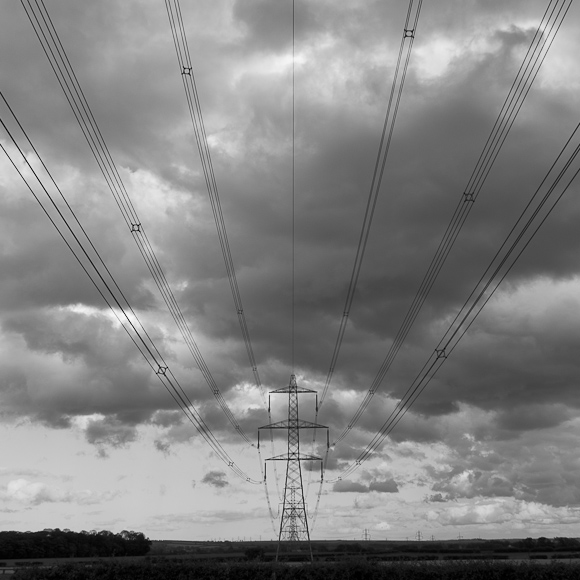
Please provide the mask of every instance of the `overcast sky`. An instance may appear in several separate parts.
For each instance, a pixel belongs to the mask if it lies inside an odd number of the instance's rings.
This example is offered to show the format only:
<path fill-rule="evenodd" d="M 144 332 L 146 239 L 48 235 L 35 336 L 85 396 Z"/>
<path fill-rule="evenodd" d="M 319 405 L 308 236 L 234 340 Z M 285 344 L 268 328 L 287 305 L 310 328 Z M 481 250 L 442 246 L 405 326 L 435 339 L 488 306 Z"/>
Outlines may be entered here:
<path fill-rule="evenodd" d="M 155 539 L 274 538 L 279 524 L 270 520 L 263 486 L 241 480 L 217 457 L 182 414 L 72 256 L 5 155 L 0 155 L 0 529 L 136 529 Z M 361 538 L 364 528 L 375 538 L 436 537 L 580 536 L 580 234 L 580 181 L 575 181 L 446 363 L 376 453 L 346 480 L 325 484 L 315 521 L 317 471 L 304 475 L 314 538 Z M 424 2 L 371 232 L 340 355 L 318 421 L 329 426 L 332 440 L 347 426 L 383 362 L 459 201 L 545 10 L 546 0 L 440 0 Z M 109 149 L 209 369 L 244 431 L 254 439 L 268 420 L 244 346 L 192 128 L 164 2 L 44 0 Z M 295 370 L 299 385 L 322 392 L 340 325 L 408 7 L 404 1 L 300 1 L 295 8 Z M 288 0 L 200 0 L 182 3 L 184 22 L 233 261 L 258 370 L 267 391 L 287 386 L 292 372 L 292 2 Z M 330 452 L 326 479 L 336 479 L 367 445 L 426 362 L 580 119 L 580 6 L 570 10 L 457 241 L 402 349 L 356 428 Z M 0 88 L 146 329 L 225 450 L 252 479 L 262 479 L 259 455 L 239 438 L 216 403 L 153 282 L 76 121 L 20 2 L 3 3 L 0 25 Z M 274 512 L 278 511 L 284 468 L 278 464 L 279 486 L 269 465 L 268 487 Z M 6 132 L 0 127 L 0 142 L 30 178 Z M 284 419 L 286 399 L 272 396 L 272 420 Z M 301 417 L 314 421 L 314 399 L 301 396 Z M 2 101 L 0 115 L 11 128 L 15 125 Z M 274 451 L 262 445 L 262 460 Z"/>

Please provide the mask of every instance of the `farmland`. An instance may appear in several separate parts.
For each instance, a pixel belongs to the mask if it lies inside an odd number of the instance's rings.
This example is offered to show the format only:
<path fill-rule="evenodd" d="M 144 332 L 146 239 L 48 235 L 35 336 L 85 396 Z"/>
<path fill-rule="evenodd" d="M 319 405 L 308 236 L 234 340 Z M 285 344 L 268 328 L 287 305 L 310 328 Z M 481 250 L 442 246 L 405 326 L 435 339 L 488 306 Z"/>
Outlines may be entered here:
<path fill-rule="evenodd" d="M 580 573 L 580 544 L 575 538 L 529 539 L 519 540 L 473 540 L 438 542 L 336 541 L 316 541 L 312 543 L 314 562 L 310 564 L 308 550 L 281 549 L 279 562 L 275 562 L 277 542 L 229 542 L 153 541 L 148 555 L 130 557 L 37 559 L 0 561 L 0 572 L 14 573 L 13 578 L 26 580 L 67 579 L 75 580 L 126 579 L 155 580 L 171 578 L 203 580 L 207 579 L 290 580 L 298 577 L 302 580 L 375 579 L 415 580 L 424 579 L 527 579 L 542 580 L 578 578 Z"/>

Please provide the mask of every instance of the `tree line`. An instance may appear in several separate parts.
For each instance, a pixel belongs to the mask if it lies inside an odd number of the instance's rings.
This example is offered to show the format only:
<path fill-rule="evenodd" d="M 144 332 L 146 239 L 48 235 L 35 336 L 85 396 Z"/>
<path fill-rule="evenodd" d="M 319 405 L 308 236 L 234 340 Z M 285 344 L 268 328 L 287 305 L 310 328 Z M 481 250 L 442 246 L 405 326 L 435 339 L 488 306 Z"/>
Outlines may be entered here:
<path fill-rule="evenodd" d="M 88 531 L 74 532 L 68 529 L 62 530 L 57 528 L 33 532 L 4 531 L 0 533 L 0 559 L 41 558 L 86 557 L 137 556 L 146 554 L 150 550 L 151 542 L 143 533 L 125 530 L 116 534 L 109 531 Z"/>

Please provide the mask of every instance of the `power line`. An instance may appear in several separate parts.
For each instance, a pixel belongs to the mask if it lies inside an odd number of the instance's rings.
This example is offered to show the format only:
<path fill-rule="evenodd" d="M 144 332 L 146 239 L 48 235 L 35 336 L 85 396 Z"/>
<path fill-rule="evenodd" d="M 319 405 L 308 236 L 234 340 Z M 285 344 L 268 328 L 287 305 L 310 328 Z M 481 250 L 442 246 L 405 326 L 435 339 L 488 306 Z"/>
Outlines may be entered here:
<path fill-rule="evenodd" d="M 331 446 L 327 445 L 325 451 L 325 453 L 322 465 L 321 476 L 319 482 L 319 486 L 318 491 L 316 495 L 316 502 L 314 512 L 311 521 L 311 531 L 313 532 L 316 523 L 319 510 L 319 506 L 325 480 L 324 481 L 324 477 L 326 472 L 329 455 L 330 447 Z M 310 477 L 307 485 L 310 486 Z M 307 495 L 308 493 L 308 487 L 307 489 Z"/>
<path fill-rule="evenodd" d="M 122 179 L 90 107 L 56 29 L 42 0 L 36 0 L 36 11 L 32 5 L 31 0 L 27 0 L 28 6 L 21 0 L 22 5 L 79 125 L 131 234 L 167 306 L 211 392 L 235 430 L 249 445 L 254 446 L 253 442 L 245 433 L 226 402 L 199 349 L 146 233 L 145 228 L 129 196 Z"/>
<path fill-rule="evenodd" d="M 54 187 L 64 201 L 66 210 L 60 208 L 37 172 L 32 166 L 18 140 L 1 117 L 0 123 L 24 162 L 42 189 L 53 209 L 51 213 L 43 202 L 6 148 L 0 142 L 0 146 L 27 187 L 97 290 L 157 377 L 192 424 L 220 459 L 237 475 L 248 482 L 258 484 L 262 483 L 250 478 L 229 456 L 191 401 L 159 351 L 151 337 L 145 329 L 84 228 L 28 136 L 3 94 L 0 92 L 1 97 L 47 174 Z M 79 227 L 81 232 L 75 232 L 71 224 L 71 218 Z"/>
<path fill-rule="evenodd" d="M 247 354 L 257 387 L 265 405 L 266 399 L 252 346 L 236 275 L 219 196 L 218 188 L 207 138 L 199 96 L 198 92 L 179 0 L 165 0 L 165 4 L 173 39 L 188 106 L 206 184 L 229 282 Z"/>
<path fill-rule="evenodd" d="M 414 7 L 414 0 L 410 0 L 408 6 L 395 69 L 374 168 L 362 226 L 342 316 L 329 368 L 319 404 L 316 409 L 315 423 L 318 419 L 318 413 L 324 401 L 334 374 L 342 344 L 367 244 L 385 169 L 408 68 L 422 5 L 422 0 Z M 324 476 L 322 476 L 317 501 L 318 508 Z M 312 447 L 314 448 L 316 440 L 316 432 L 313 433 Z M 308 488 L 311 483 L 309 477 Z"/>
<path fill-rule="evenodd" d="M 255 383 L 258 388 L 264 404 L 266 404 L 265 390 L 262 384 L 253 350 L 237 280 L 220 201 L 216 177 L 214 171 L 204 123 L 202 110 L 192 61 L 179 0 L 165 0 L 165 4 L 188 108 L 212 210 L 229 282 L 249 362 L 253 372 Z M 274 465 L 276 491 L 280 500 L 281 496 L 278 481 L 277 469 Z M 273 518 L 267 485 L 265 483 L 264 487 L 269 507 L 271 519 Z M 273 453 L 274 447 L 273 436 L 270 432 L 270 440 Z M 271 423 L 270 404 L 268 406 L 268 418 Z"/>
<path fill-rule="evenodd" d="M 292 202 L 291 206 L 292 218 L 292 264 L 291 301 L 291 370 L 293 375 L 295 371 L 295 0 L 292 0 L 292 177 L 291 181 L 292 185 Z"/>
<path fill-rule="evenodd" d="M 320 407 L 323 404 L 335 370 L 343 340 L 352 303 L 364 257 L 384 172 L 403 90 L 422 4 L 422 0 L 418 2 L 413 16 L 413 8 L 414 0 L 410 0 L 408 8 L 401 41 L 392 85 L 374 169 L 362 226 L 340 325 L 324 387 L 320 400 Z M 405 49 L 406 49 L 403 66 L 401 66 Z"/>
<path fill-rule="evenodd" d="M 570 7 L 572 0 L 551 0 L 534 35 L 487 140 L 458 203 L 441 241 L 408 311 L 366 395 L 346 427 L 332 444 L 334 445 L 344 439 L 357 423 L 380 386 L 403 344 L 432 288 L 481 190 L 526 98 Z"/>
<path fill-rule="evenodd" d="M 334 481 L 338 481 L 354 472 L 382 443 L 418 398 L 459 343 L 532 240 L 580 172 L 580 166 L 575 170 L 572 165 L 580 155 L 580 138 L 564 163 L 560 162 L 580 129 L 579 123 L 565 144 L 505 239 L 446 332 L 400 401 L 368 445 L 353 463 Z M 551 182 L 543 196 L 535 206 L 532 205 L 549 179 Z M 565 183 L 558 193 L 557 189 L 561 183 Z"/>

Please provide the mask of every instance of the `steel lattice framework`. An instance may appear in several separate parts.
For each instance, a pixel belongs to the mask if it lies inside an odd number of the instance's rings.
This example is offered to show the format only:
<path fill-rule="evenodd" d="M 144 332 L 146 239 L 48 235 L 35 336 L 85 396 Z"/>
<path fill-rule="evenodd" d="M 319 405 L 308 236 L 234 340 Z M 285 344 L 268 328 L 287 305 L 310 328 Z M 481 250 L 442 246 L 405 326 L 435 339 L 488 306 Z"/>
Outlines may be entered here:
<path fill-rule="evenodd" d="M 303 461 L 322 461 L 321 457 L 300 453 L 300 429 L 329 429 L 326 426 L 299 419 L 298 395 L 303 394 L 316 394 L 316 391 L 298 387 L 295 375 L 291 375 L 290 386 L 271 391 L 271 394 L 288 394 L 288 419 L 260 427 L 259 429 L 283 429 L 288 431 L 287 442 L 287 453 L 269 458 L 268 461 L 287 461 L 283 506 L 280 524 L 277 560 L 279 555 L 281 543 L 286 542 L 293 543 L 307 541 L 311 560 L 312 555 L 306 505 L 304 496 L 301 463 Z"/>

